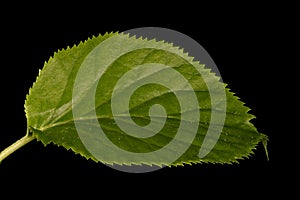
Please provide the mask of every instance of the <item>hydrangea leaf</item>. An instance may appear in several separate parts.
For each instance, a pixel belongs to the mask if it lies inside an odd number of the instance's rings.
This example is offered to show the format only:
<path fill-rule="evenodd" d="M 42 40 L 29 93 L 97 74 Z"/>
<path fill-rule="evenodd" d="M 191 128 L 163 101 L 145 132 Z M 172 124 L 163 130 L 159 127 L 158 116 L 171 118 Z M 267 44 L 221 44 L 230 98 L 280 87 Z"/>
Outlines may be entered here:
<path fill-rule="evenodd" d="M 179 48 L 162 41 L 150 40 L 117 33 L 108 33 L 88 39 L 72 47 L 58 51 L 45 64 L 28 94 L 25 103 L 28 131 L 27 136 L 15 144 L 15 149 L 34 139 L 40 141 L 45 145 L 52 143 L 61 146 L 87 158 L 107 164 L 117 164 L 124 165 L 141 164 L 162 166 L 166 165 L 173 166 L 196 163 L 232 163 L 250 156 L 259 143 L 266 145 L 268 139 L 266 135 L 259 133 L 250 120 L 255 117 L 247 112 L 251 110 L 221 82 L 219 77 L 206 68 L 204 63 L 196 62 Z M 204 143 L 214 142 L 213 148 L 208 150 L 204 156 L 198 156 Z M 212 114 L 225 117 L 223 123 L 219 124 L 212 121 Z M 220 130 L 220 134 L 207 136 L 208 130 Z M 218 109 L 218 104 L 226 104 L 226 110 Z M 2 158 L 8 153 L 2 151 Z M 215 99 L 212 103 L 212 92 Z M 225 92 L 222 96 L 221 89 Z M 151 152 L 163 152 L 157 154 Z M 192 107 L 196 102 L 197 106 Z"/>

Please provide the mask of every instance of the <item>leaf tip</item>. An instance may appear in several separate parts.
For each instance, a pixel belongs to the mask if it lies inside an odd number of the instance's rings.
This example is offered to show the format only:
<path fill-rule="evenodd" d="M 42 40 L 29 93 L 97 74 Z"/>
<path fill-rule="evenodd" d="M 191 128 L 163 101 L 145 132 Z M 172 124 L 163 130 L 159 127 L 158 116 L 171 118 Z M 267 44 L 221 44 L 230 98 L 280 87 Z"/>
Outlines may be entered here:
<path fill-rule="evenodd" d="M 267 136 L 262 139 L 262 143 L 264 148 L 267 160 L 269 161 L 269 155 L 267 147 L 268 140 Z"/>

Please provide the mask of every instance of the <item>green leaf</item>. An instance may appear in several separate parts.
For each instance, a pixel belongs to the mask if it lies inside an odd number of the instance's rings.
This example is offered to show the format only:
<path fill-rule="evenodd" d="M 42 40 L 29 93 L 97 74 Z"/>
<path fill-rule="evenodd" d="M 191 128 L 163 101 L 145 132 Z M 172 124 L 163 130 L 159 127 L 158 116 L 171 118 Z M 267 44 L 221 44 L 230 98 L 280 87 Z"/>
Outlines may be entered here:
<path fill-rule="evenodd" d="M 94 161 L 109 164 L 122 164 L 129 165 L 136 164 L 159 165 L 179 165 L 197 163 L 232 163 L 250 156 L 261 141 L 266 147 L 267 136 L 258 132 L 250 120 L 255 117 L 248 113 L 249 109 L 221 82 L 218 77 L 202 64 L 196 62 L 179 48 L 165 42 L 132 37 L 123 34 L 113 33 L 108 33 L 87 40 L 79 45 L 56 52 L 44 66 L 26 98 L 25 108 L 29 133 L 27 137 L 36 139 L 46 145 L 52 142 Z"/>

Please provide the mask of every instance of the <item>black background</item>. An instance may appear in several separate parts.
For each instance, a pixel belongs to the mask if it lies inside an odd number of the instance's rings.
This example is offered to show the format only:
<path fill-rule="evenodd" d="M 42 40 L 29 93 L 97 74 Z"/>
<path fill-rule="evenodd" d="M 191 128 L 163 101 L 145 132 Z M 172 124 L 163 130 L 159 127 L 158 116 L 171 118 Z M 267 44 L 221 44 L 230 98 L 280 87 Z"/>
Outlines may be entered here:
<path fill-rule="evenodd" d="M 94 35 L 112 31 L 123 31 L 134 28 L 149 26 L 164 27 L 179 31 L 191 37 L 200 43 L 212 57 L 218 67 L 224 81 L 232 91 L 236 93 L 257 118 L 252 121 L 259 131 L 269 136 L 270 141 L 268 145 L 270 160 L 267 161 L 263 147 L 259 144 L 253 155 L 237 164 L 229 165 L 216 165 L 206 164 L 164 169 L 150 173 L 138 174 L 133 174 L 116 171 L 102 164 L 89 161 L 63 148 L 52 145 L 45 147 L 41 143 L 34 141 L 26 145 L 3 161 L 0 166 L 0 193 L 7 192 L 12 197 L 25 188 L 33 192 L 28 193 L 20 193 L 24 196 L 39 196 L 32 191 L 38 190 L 42 192 L 42 196 L 59 196 L 60 193 L 72 196 L 80 194 L 101 196 L 107 194 L 111 197 L 142 197 L 135 191 L 139 191 L 145 196 L 150 197 L 176 195 L 183 195 L 187 198 L 210 194 L 212 198 L 219 194 L 225 197 L 238 196 L 239 192 L 247 196 L 268 195 L 273 192 L 280 191 L 279 186 L 283 184 L 279 179 L 287 176 L 278 165 L 282 157 L 279 145 L 280 133 L 278 113 L 273 108 L 279 102 L 274 77 L 280 75 L 273 61 L 277 59 L 276 49 L 280 40 L 275 39 L 281 36 L 278 31 L 282 29 L 275 11 L 267 7 L 242 5 L 236 9 L 224 10 L 220 13 L 214 6 L 198 6 L 194 5 L 180 6 L 172 9 L 154 4 L 146 4 L 139 9 L 147 5 L 153 10 L 145 10 L 141 11 L 137 8 L 121 12 L 114 10 L 112 6 L 101 5 L 91 10 L 96 5 L 86 4 L 71 8 L 58 6 L 44 11 L 43 7 L 31 10 L 15 11 L 12 6 L 6 8 L 10 10 L 5 14 L 1 14 L 1 37 L 0 72 L 1 110 L 0 133 L 0 151 L 25 135 L 26 127 L 26 120 L 24 110 L 24 100 L 29 88 L 35 80 L 39 70 L 54 52 L 59 49 L 74 45 Z M 104 13 L 107 7 L 108 12 Z"/>

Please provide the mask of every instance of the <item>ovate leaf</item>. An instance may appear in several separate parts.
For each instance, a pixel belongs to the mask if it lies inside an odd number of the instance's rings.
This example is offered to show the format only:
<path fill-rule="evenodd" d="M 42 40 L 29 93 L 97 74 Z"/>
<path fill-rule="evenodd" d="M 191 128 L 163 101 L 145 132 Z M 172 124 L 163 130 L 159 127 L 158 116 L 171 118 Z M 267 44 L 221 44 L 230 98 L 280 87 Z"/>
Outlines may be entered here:
<path fill-rule="evenodd" d="M 248 113 L 249 109 L 223 84 L 215 74 L 205 67 L 205 63 L 196 62 L 179 48 L 165 42 L 132 37 L 123 34 L 113 33 L 108 33 L 87 40 L 79 45 L 56 52 L 44 66 L 26 98 L 25 106 L 28 128 L 31 136 L 46 145 L 52 143 L 63 147 L 94 161 L 110 164 L 124 164 L 170 165 L 178 165 L 196 163 L 232 163 L 244 158 L 249 157 L 260 142 L 266 143 L 267 136 L 258 132 L 250 120 L 255 117 Z"/>

